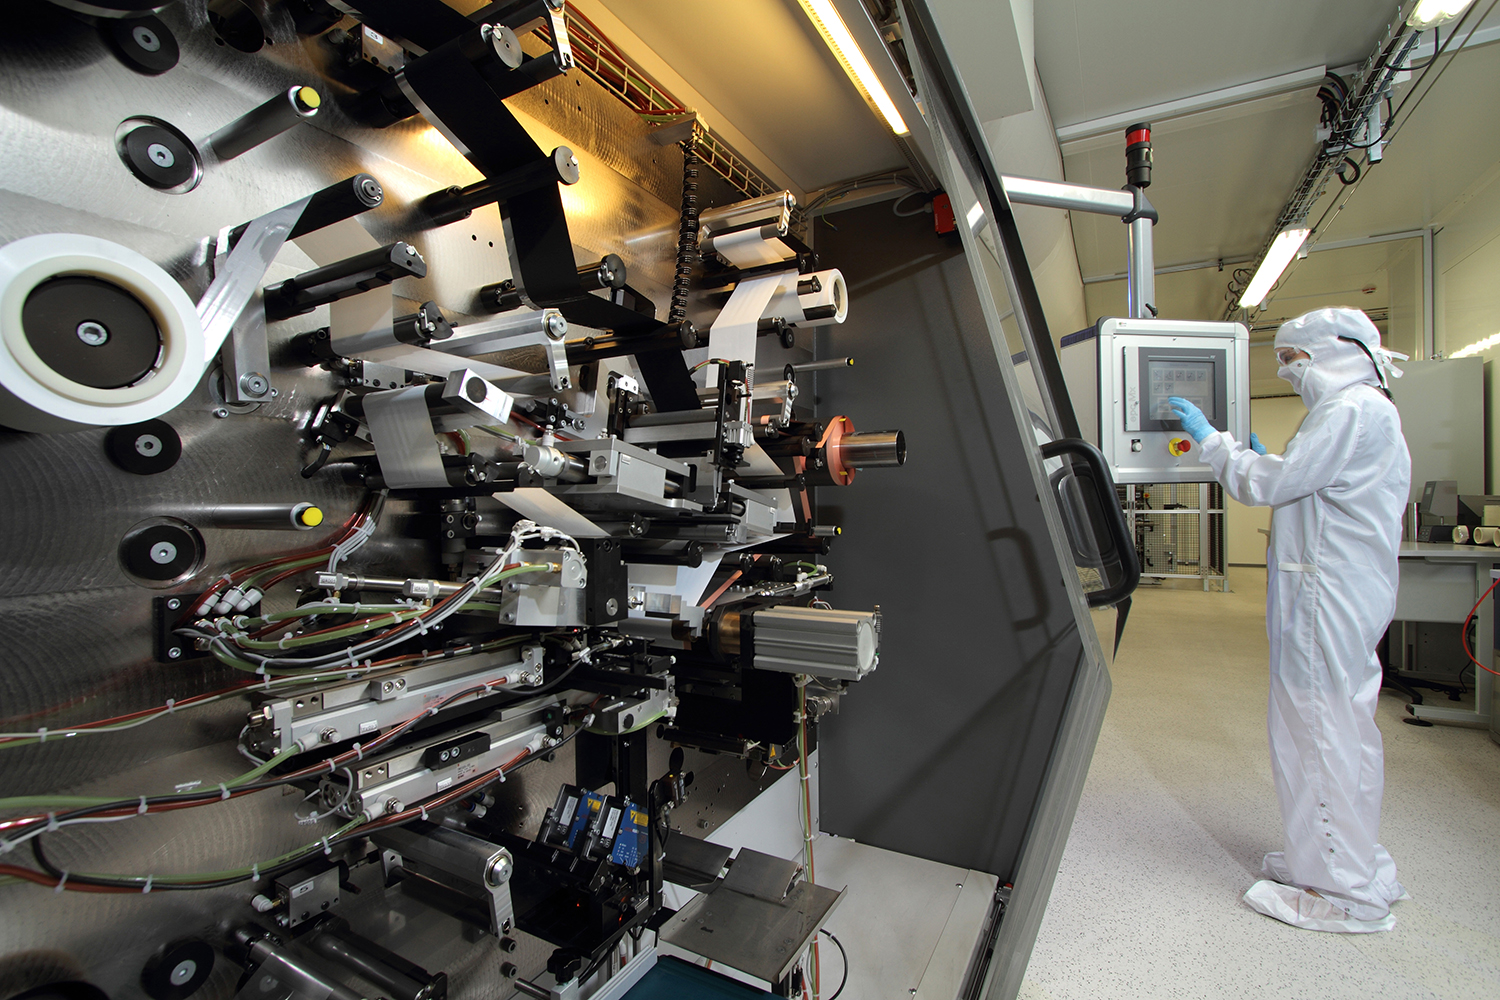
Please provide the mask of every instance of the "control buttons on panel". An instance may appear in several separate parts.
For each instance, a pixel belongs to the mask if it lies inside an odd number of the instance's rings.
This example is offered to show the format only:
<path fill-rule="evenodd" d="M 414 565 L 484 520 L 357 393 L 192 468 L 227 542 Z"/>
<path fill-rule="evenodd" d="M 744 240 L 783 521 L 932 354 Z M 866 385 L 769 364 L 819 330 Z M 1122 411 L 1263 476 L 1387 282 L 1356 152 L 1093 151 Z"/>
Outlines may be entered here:
<path fill-rule="evenodd" d="M 1191 450 L 1193 443 L 1190 439 L 1182 438 L 1172 438 L 1168 445 L 1169 452 L 1174 456 L 1180 456 L 1185 454 Z"/>
<path fill-rule="evenodd" d="M 1141 439 L 1137 438 L 1130 439 L 1130 451 L 1137 454 L 1143 450 L 1143 443 Z"/>

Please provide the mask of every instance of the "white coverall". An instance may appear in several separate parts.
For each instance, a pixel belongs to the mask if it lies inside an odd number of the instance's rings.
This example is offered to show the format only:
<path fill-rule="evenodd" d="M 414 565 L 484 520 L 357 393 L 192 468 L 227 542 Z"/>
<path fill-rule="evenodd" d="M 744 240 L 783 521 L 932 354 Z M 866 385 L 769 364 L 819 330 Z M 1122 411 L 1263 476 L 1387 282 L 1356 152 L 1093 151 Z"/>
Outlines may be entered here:
<path fill-rule="evenodd" d="M 1251 898 L 1265 883 L 1258 883 L 1245 900 L 1257 909 L 1295 925 L 1334 929 L 1384 930 L 1393 924 L 1388 904 L 1404 896 L 1392 857 L 1377 841 L 1383 784 L 1383 746 L 1373 715 L 1383 675 L 1374 650 L 1395 612 L 1402 513 L 1409 493 L 1410 459 L 1395 406 L 1382 392 L 1372 356 L 1338 336 L 1360 339 L 1388 373 L 1393 368 L 1372 323 L 1358 310 L 1324 308 L 1282 326 L 1275 347 L 1297 347 L 1312 356 L 1278 372 L 1298 389 L 1310 412 L 1283 455 L 1260 455 L 1221 431 L 1204 438 L 1201 453 L 1229 494 L 1244 505 L 1273 507 L 1268 555 L 1267 629 L 1270 645 L 1269 735 L 1273 773 L 1284 825 L 1285 853 L 1267 855 L 1264 875 L 1278 883 L 1313 890 L 1335 905 L 1331 908 L 1305 893 L 1287 892 L 1294 915 L 1301 898 L 1303 920 L 1265 909 Z M 1309 916 L 1309 900 L 1348 926 L 1323 926 Z"/>

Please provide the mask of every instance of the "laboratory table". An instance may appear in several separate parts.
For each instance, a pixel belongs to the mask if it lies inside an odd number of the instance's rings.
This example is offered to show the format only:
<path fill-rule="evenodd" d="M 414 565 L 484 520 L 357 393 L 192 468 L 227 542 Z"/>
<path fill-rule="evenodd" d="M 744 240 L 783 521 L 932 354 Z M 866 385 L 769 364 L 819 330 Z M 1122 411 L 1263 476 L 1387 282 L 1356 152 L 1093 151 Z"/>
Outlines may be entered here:
<path fill-rule="evenodd" d="M 1491 571 L 1500 566 L 1500 547 L 1442 543 L 1402 542 L 1399 554 L 1399 583 L 1395 621 L 1412 621 L 1464 623 L 1471 609 L 1493 582 Z M 1437 705 L 1407 705 L 1407 711 L 1418 719 L 1488 729 L 1500 743 L 1500 712 L 1495 707 L 1496 690 L 1492 673 L 1475 669 L 1475 708 L 1456 708 Z M 1483 600 L 1476 614 L 1474 654 L 1480 662 L 1493 667 L 1495 645 L 1494 600 Z"/>

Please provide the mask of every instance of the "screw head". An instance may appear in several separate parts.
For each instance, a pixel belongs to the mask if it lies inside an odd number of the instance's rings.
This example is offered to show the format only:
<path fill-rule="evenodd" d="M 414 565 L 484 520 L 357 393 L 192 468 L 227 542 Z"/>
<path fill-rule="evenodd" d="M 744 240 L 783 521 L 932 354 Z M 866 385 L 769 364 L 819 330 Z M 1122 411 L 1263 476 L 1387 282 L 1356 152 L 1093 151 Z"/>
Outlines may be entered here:
<path fill-rule="evenodd" d="M 147 433 L 138 436 L 134 442 L 134 448 L 141 456 L 150 458 L 159 455 L 163 449 L 163 443 L 158 436 Z"/>
<path fill-rule="evenodd" d="M 165 169 L 172 167 L 175 163 L 175 155 L 168 147 L 160 143 L 151 143 L 147 148 L 147 156 L 158 166 Z"/>
<path fill-rule="evenodd" d="M 555 339 L 560 338 L 566 334 L 568 327 L 567 320 L 560 314 L 552 314 L 547 317 L 545 323 L 545 331 L 550 338 Z"/>
<path fill-rule="evenodd" d="M 100 323 L 90 320 L 78 324 L 75 331 L 78 339 L 88 346 L 103 346 L 109 339 L 110 335 L 108 329 Z"/>
<path fill-rule="evenodd" d="M 513 873 L 513 860 L 508 852 L 502 851 L 491 860 L 486 870 L 485 876 L 488 883 L 492 886 L 499 886 L 505 884 L 510 878 Z"/>
<path fill-rule="evenodd" d="M 159 541 L 151 547 L 149 554 L 151 560 L 159 565 L 165 565 L 172 562 L 176 558 L 178 551 L 175 545 L 167 541 Z"/>
<path fill-rule="evenodd" d="M 171 610 L 177 610 L 181 608 L 181 600 L 177 598 L 170 598 L 166 603 L 167 608 Z"/>
<path fill-rule="evenodd" d="M 229 411 L 223 407 L 217 407 L 212 411 L 212 415 L 216 418 L 222 419 L 229 417 Z"/>
<path fill-rule="evenodd" d="M 172 647 L 167 650 L 167 657 L 173 660 L 180 659 L 183 655 L 181 647 Z"/>
<path fill-rule="evenodd" d="M 247 395 L 254 397 L 265 396 L 270 390 L 270 383 L 266 376 L 257 372 L 251 372 L 241 376 L 239 383 L 241 390 Z"/>

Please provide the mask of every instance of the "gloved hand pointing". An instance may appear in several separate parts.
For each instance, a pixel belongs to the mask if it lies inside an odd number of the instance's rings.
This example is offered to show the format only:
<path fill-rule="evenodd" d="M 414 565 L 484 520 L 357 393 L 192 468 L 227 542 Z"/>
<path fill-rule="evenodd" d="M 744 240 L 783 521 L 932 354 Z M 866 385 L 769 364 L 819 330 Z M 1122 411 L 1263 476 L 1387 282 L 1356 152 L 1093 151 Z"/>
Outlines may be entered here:
<path fill-rule="evenodd" d="M 1249 444 L 1251 449 L 1258 455 L 1267 455 L 1267 448 L 1262 444 L 1255 433 L 1251 431 Z"/>
<path fill-rule="evenodd" d="M 1181 423 L 1183 430 L 1199 443 L 1215 431 L 1202 412 L 1195 404 L 1181 397 L 1171 396 L 1168 401 L 1171 408 Z"/>

